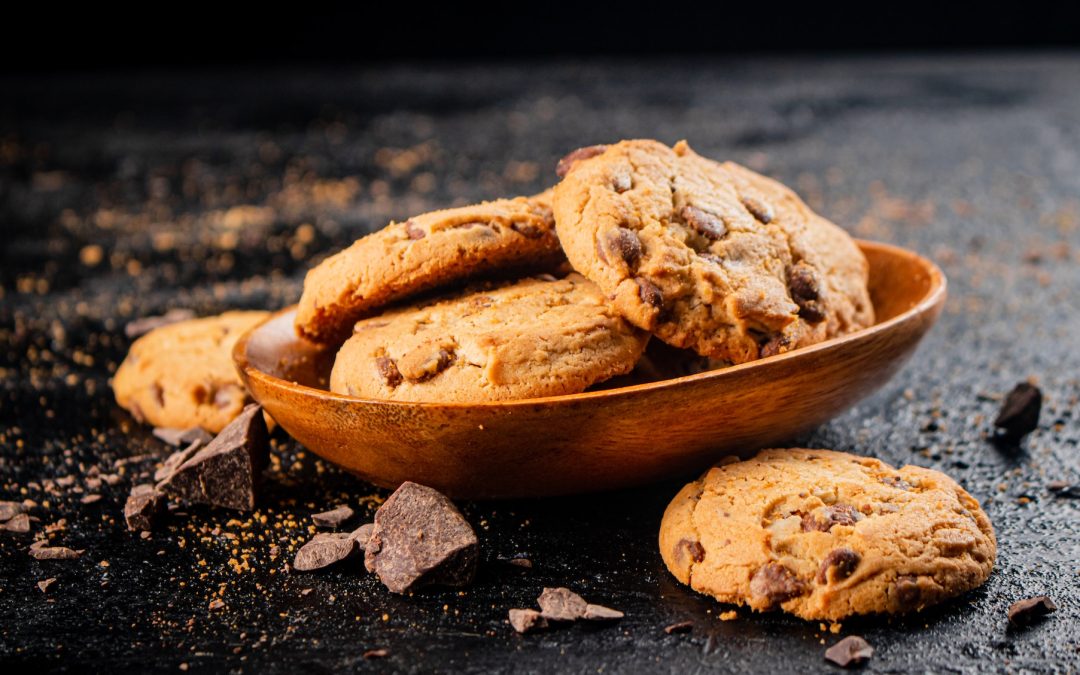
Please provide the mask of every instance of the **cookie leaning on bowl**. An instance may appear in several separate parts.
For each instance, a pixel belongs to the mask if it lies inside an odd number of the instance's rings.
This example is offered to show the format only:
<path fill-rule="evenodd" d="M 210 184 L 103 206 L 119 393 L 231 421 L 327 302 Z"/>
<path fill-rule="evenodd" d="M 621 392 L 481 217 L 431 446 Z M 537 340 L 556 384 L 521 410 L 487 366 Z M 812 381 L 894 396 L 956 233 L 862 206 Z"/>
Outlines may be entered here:
<path fill-rule="evenodd" d="M 746 605 L 760 612 L 778 608 L 806 619 L 838 620 L 851 615 L 913 612 L 980 586 L 988 577 L 996 558 L 996 540 L 990 521 L 975 499 L 944 473 L 910 465 L 897 470 L 879 460 L 826 450 L 765 450 L 752 459 L 719 465 L 682 489 L 667 508 L 661 524 L 659 547 L 666 566 L 680 581 L 723 602 Z"/>
<path fill-rule="evenodd" d="M 386 227 L 357 241 L 348 248 L 330 257 L 307 273 L 296 317 L 297 333 L 315 342 L 334 344 L 347 338 L 355 322 L 384 306 L 449 284 L 500 271 L 550 272 L 565 260 L 555 233 L 550 204 L 550 190 L 535 196 L 496 200 L 468 206 L 431 212 Z"/>
<path fill-rule="evenodd" d="M 739 363 L 793 349 L 872 325 L 873 311 L 867 289 L 868 263 L 846 232 L 812 212 L 789 188 L 730 162 L 721 164 L 696 155 L 684 141 L 671 148 L 652 140 L 632 140 L 575 151 L 559 164 L 565 178 L 554 188 L 553 207 L 559 239 L 573 268 L 595 282 L 627 319 L 673 346 L 690 348 L 702 355 Z"/>

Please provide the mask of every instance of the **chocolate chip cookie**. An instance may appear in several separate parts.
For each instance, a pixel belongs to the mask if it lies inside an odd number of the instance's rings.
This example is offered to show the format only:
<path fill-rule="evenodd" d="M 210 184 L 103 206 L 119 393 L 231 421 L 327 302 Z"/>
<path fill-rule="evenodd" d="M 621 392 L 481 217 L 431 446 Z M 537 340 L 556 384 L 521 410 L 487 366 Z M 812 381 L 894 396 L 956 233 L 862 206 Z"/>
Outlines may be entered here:
<path fill-rule="evenodd" d="M 778 608 L 806 619 L 835 620 L 857 614 L 914 612 L 979 586 L 988 578 L 996 557 L 996 539 L 990 522 L 976 500 L 944 473 L 909 465 L 897 470 L 877 460 L 827 450 L 765 450 L 753 459 L 718 465 L 684 488 L 666 508 L 658 540 L 665 565 L 680 581 L 723 602 L 746 605 L 760 612 Z"/>
<path fill-rule="evenodd" d="M 740 363 L 796 348 L 872 325 L 873 311 L 867 289 L 868 264 L 860 250 L 844 231 L 811 211 L 789 188 L 731 162 L 719 163 L 697 156 L 684 141 L 671 148 L 652 140 L 633 140 L 582 149 L 564 158 L 558 169 L 566 176 L 555 189 L 553 203 L 558 235 L 573 268 L 598 284 L 625 318 L 674 346 L 694 349 L 701 355 Z"/>
<path fill-rule="evenodd" d="M 307 273 L 296 317 L 296 326 L 299 334 L 313 341 L 330 344 L 345 340 L 357 320 L 388 304 L 454 282 L 504 270 L 550 271 L 564 260 L 555 232 L 549 191 L 536 196 L 504 199 L 423 214 L 385 228 L 361 239 L 348 248 L 325 260 Z"/>
<path fill-rule="evenodd" d="M 216 434 L 239 414 L 250 400 L 236 372 L 231 356 L 232 348 L 243 333 L 269 316 L 266 311 L 232 311 L 213 317 L 183 321 L 155 329 L 135 341 L 115 374 L 112 384 L 117 403 L 139 420 L 161 427 L 184 428 L 199 427 Z"/>
<path fill-rule="evenodd" d="M 473 292 L 425 306 L 399 308 L 356 323 L 354 335 L 340 349 L 331 374 L 330 387 L 333 392 L 371 398 L 411 401 L 474 402 L 528 398 L 581 392 L 593 384 L 630 371 L 642 353 L 649 337 L 632 326 L 613 310 L 595 285 L 576 273 L 560 280 L 551 277 L 526 279 L 507 286 Z"/>

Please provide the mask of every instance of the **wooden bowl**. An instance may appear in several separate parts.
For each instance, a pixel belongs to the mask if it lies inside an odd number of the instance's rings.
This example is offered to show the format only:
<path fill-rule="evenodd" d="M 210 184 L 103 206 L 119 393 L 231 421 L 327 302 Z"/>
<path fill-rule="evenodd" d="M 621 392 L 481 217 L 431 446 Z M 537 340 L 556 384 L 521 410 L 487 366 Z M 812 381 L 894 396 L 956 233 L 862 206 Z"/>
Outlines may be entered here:
<path fill-rule="evenodd" d="M 471 404 L 415 403 L 365 399 L 328 392 L 327 385 L 334 352 L 299 339 L 293 329 L 295 307 L 280 311 L 239 339 L 233 357 L 248 390 L 285 430 L 313 452 L 379 486 L 394 487 L 409 479 L 462 498 L 534 497 L 599 491 L 644 483 L 701 470 L 724 455 L 746 456 L 761 448 L 778 445 L 834 417 L 884 384 L 907 360 L 940 313 L 946 294 L 946 278 L 932 262 L 912 252 L 885 244 L 860 241 L 870 265 L 870 292 L 879 321 L 873 327 L 819 344 L 742 365 L 657 382 L 577 394 L 515 401 Z"/>

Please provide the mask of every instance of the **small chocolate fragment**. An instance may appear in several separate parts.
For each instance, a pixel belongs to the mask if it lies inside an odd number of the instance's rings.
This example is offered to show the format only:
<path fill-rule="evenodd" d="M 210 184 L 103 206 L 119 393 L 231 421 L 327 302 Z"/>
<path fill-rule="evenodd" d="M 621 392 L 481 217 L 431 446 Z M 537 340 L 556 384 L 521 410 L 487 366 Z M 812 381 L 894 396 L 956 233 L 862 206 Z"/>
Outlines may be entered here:
<path fill-rule="evenodd" d="M 536 630 L 546 628 L 548 625 L 547 619 L 539 612 L 533 609 L 510 609 L 508 613 L 509 622 L 516 632 L 523 634 Z"/>
<path fill-rule="evenodd" d="M 6 531 L 16 533 L 26 533 L 30 531 L 31 523 L 28 515 L 24 513 L 19 513 L 2 524 L 0 528 Z"/>
<path fill-rule="evenodd" d="M 373 530 L 367 543 L 365 565 L 368 570 L 377 574 L 380 580 L 392 593 L 407 593 L 428 585 L 459 587 L 471 584 L 476 572 L 479 549 L 478 541 L 473 529 L 450 500 L 434 489 L 406 481 L 376 511 Z"/>
<path fill-rule="evenodd" d="M 316 526 L 327 528 L 336 528 L 353 517 L 355 512 L 348 505 L 342 505 L 332 510 L 318 513 L 312 514 L 312 519 Z"/>
<path fill-rule="evenodd" d="M 56 578 L 48 578 L 41 581 L 37 582 L 37 586 L 42 593 L 47 593 L 49 589 L 57 580 Z"/>
<path fill-rule="evenodd" d="M 25 512 L 25 508 L 22 503 L 11 501 L 0 501 L 0 521 L 8 521 L 16 516 Z"/>
<path fill-rule="evenodd" d="M 840 547 L 829 552 L 822 562 L 817 577 L 818 583 L 823 584 L 846 579 L 852 574 L 861 561 L 861 556 L 852 549 L 845 547 Z"/>
<path fill-rule="evenodd" d="M 255 495 L 262 470 L 268 462 L 268 434 L 261 407 L 251 403 L 216 438 L 185 461 L 160 482 L 157 489 L 185 500 L 240 510 L 252 510 L 255 505 Z"/>
<path fill-rule="evenodd" d="M 868 660 L 873 655 L 874 649 L 866 640 L 859 636 L 847 636 L 826 650 L 824 658 L 828 661 L 845 668 L 854 665 L 860 664 Z"/>
<path fill-rule="evenodd" d="M 727 232 L 727 226 L 721 217 L 717 216 L 712 213 L 694 206 L 686 206 L 679 212 L 682 219 L 692 228 L 709 239 L 717 240 L 723 237 Z"/>
<path fill-rule="evenodd" d="M 678 543 L 677 555 L 681 558 L 681 554 L 685 552 L 692 562 L 699 563 L 704 560 L 706 553 L 699 541 L 682 538 Z"/>
<path fill-rule="evenodd" d="M 170 309 L 163 315 L 146 317 L 135 320 L 125 325 L 125 335 L 129 338 L 136 338 L 146 334 L 155 329 L 183 321 L 194 319 L 196 315 L 195 312 L 189 309 Z"/>
<path fill-rule="evenodd" d="M 912 575 L 904 575 L 897 578 L 894 591 L 901 608 L 906 610 L 916 608 L 921 600 L 921 590 L 918 584 L 917 577 Z"/>
<path fill-rule="evenodd" d="M 378 371 L 385 382 L 389 387 L 394 388 L 402 383 L 403 378 L 392 358 L 381 356 L 375 359 L 375 364 Z"/>
<path fill-rule="evenodd" d="M 365 660 L 379 659 L 388 657 L 390 653 L 388 649 L 384 648 L 374 649 L 366 650 L 362 655 Z"/>
<path fill-rule="evenodd" d="M 573 167 L 576 162 L 596 156 L 603 153 L 607 147 L 606 145 L 594 145 L 577 149 L 569 153 L 559 160 L 556 166 L 556 173 L 559 178 L 563 178 Z"/>
<path fill-rule="evenodd" d="M 424 231 L 416 226 L 411 220 L 407 220 L 403 225 L 407 236 L 411 240 L 418 240 L 423 238 L 426 236 Z"/>
<path fill-rule="evenodd" d="M 45 541 L 37 541 L 29 546 L 29 554 L 34 558 L 38 560 L 67 560 L 79 558 L 83 552 L 82 550 L 75 550 L 65 547 L 57 547 L 47 546 Z"/>
<path fill-rule="evenodd" d="M 863 517 L 853 506 L 841 504 L 827 507 L 821 510 L 817 516 L 812 513 L 804 514 L 801 521 L 801 530 L 805 532 L 812 531 L 829 532 L 834 525 L 853 525 Z"/>
<path fill-rule="evenodd" d="M 599 621 L 605 621 L 621 619 L 626 615 L 622 612 L 614 609 L 599 605 L 591 604 L 587 604 L 581 618 L 586 620 Z"/>
<path fill-rule="evenodd" d="M 693 628 L 694 624 L 693 621 L 687 620 L 680 622 L 668 625 L 664 629 L 665 634 L 673 634 L 689 632 Z"/>
<path fill-rule="evenodd" d="M 763 224 L 769 224 L 774 218 L 774 213 L 771 206 L 753 197 L 747 197 L 745 196 L 741 198 L 742 204 L 754 218 Z"/>
<path fill-rule="evenodd" d="M 634 278 L 639 288 L 639 296 L 644 303 L 651 306 L 662 309 L 664 305 L 664 301 L 662 291 L 655 284 L 648 280 L 640 277 Z"/>
<path fill-rule="evenodd" d="M 620 172 L 613 177 L 612 186 L 617 193 L 623 193 L 629 190 L 633 187 L 633 181 L 631 175 L 627 172 Z"/>
<path fill-rule="evenodd" d="M 1008 393 L 994 422 L 994 426 L 1001 430 L 1001 435 L 1010 440 L 1018 440 L 1038 427 L 1038 422 L 1041 409 L 1042 395 L 1040 388 L 1025 382 L 1021 382 L 1015 386 L 1013 390 Z"/>
<path fill-rule="evenodd" d="M 801 261 L 791 268 L 788 275 L 788 285 L 792 299 L 799 308 L 799 316 L 810 323 L 817 323 L 825 319 L 824 307 L 820 302 L 820 283 L 813 267 L 805 262 Z"/>
<path fill-rule="evenodd" d="M 533 564 L 531 560 L 527 558 L 521 557 L 517 557 L 506 560 L 507 564 L 515 566 L 520 568 L 527 569 L 533 569 Z"/>
<path fill-rule="evenodd" d="M 750 586 L 751 593 L 755 596 L 763 598 L 772 606 L 803 594 L 806 590 L 806 585 L 788 568 L 780 563 L 768 563 L 757 570 L 751 579 Z"/>
<path fill-rule="evenodd" d="M 369 540 L 374 529 L 374 523 L 367 523 L 354 530 L 349 536 L 357 542 L 361 550 L 365 550 L 368 540 Z"/>
<path fill-rule="evenodd" d="M 789 339 L 786 335 L 778 334 L 765 341 L 759 348 L 759 357 L 764 358 L 782 353 L 790 346 Z"/>
<path fill-rule="evenodd" d="M 548 620 L 561 621 L 575 621 L 584 617 L 588 604 L 581 596 L 564 587 L 558 588 L 544 588 L 538 600 L 542 615 Z"/>
<path fill-rule="evenodd" d="M 1058 606 L 1047 595 L 1040 595 L 1015 602 L 1009 607 L 1008 616 L 1010 623 L 1017 625 L 1025 625 L 1056 611 Z"/>
<path fill-rule="evenodd" d="M 176 447 L 188 446 L 197 441 L 201 442 L 204 445 L 210 442 L 213 437 L 210 433 L 199 427 L 192 427 L 185 429 L 158 427 L 153 430 L 153 435 L 168 444 Z"/>
<path fill-rule="evenodd" d="M 310 571 L 323 568 L 351 557 L 358 551 L 357 541 L 348 533 L 319 533 L 299 550 L 294 559 L 293 568 L 298 571 Z"/>
<path fill-rule="evenodd" d="M 124 507 L 124 516 L 128 529 L 132 531 L 151 531 L 157 519 L 164 513 L 165 501 L 164 496 L 152 484 L 141 484 L 133 487 Z"/>
<path fill-rule="evenodd" d="M 207 444 L 200 439 L 196 439 L 187 447 L 171 454 L 165 460 L 155 471 L 153 478 L 159 482 L 170 476 L 175 470 L 193 456 L 202 447 Z"/>

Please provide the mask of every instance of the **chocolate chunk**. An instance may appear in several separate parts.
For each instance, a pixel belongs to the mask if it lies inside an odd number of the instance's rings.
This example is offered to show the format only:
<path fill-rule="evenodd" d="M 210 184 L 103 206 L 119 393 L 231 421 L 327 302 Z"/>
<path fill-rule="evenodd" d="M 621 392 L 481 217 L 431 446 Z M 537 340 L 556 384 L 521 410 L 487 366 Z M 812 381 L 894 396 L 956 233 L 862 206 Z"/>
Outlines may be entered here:
<path fill-rule="evenodd" d="M 546 628 L 548 625 L 547 619 L 539 612 L 533 609 L 510 609 L 508 613 L 509 622 L 516 632 L 523 634 L 536 630 Z"/>
<path fill-rule="evenodd" d="M 29 554 L 34 558 L 38 560 L 67 560 L 79 558 L 83 552 L 82 550 L 75 550 L 65 547 L 59 547 L 47 546 L 45 541 L 36 541 L 29 548 Z"/>
<path fill-rule="evenodd" d="M 376 368 L 383 379 L 389 387 L 394 388 L 402 383 L 403 378 L 395 363 L 391 358 L 384 356 L 380 356 L 375 359 Z"/>
<path fill-rule="evenodd" d="M 41 581 L 37 582 L 37 586 L 42 593 L 47 593 L 49 589 L 57 580 L 56 578 L 48 578 Z"/>
<path fill-rule="evenodd" d="M 423 238 L 426 236 L 424 231 L 416 226 L 411 220 L 407 220 L 403 225 L 407 236 L 411 240 L 418 240 Z"/>
<path fill-rule="evenodd" d="M 575 621 L 584 617 L 588 604 L 581 596 L 564 587 L 558 588 L 544 588 L 538 600 L 542 615 L 548 620 L 561 621 Z"/>
<path fill-rule="evenodd" d="M 366 660 L 379 659 L 388 657 L 390 655 L 390 651 L 385 648 L 380 648 L 376 649 L 370 649 L 365 651 L 362 656 Z"/>
<path fill-rule="evenodd" d="M 155 329 L 183 321 L 194 319 L 196 315 L 195 312 L 189 309 L 170 309 L 164 315 L 158 316 L 144 317 L 128 323 L 125 327 L 125 335 L 129 338 L 137 338 Z"/>
<path fill-rule="evenodd" d="M 633 183 L 631 175 L 626 172 L 620 172 L 613 177 L 612 186 L 617 193 L 623 193 L 629 190 L 633 187 Z"/>
<path fill-rule="evenodd" d="M 328 528 L 336 528 L 353 517 L 355 512 L 348 505 L 342 505 L 332 510 L 318 513 L 312 514 L 312 519 L 316 526 Z"/>
<path fill-rule="evenodd" d="M 477 538 L 472 528 L 450 500 L 434 489 L 411 482 L 404 482 L 375 513 L 373 530 L 367 543 L 365 564 L 368 570 L 377 574 L 383 584 L 393 593 L 406 593 L 430 585 L 461 587 L 471 583 L 476 573 L 479 549 Z"/>
<path fill-rule="evenodd" d="M 677 556 L 681 557 L 684 553 L 695 563 L 699 563 L 704 560 L 706 553 L 702 545 L 698 541 L 683 538 L 677 543 Z"/>
<path fill-rule="evenodd" d="M 788 275 L 788 284 L 790 293 L 793 300 L 799 308 L 799 316 L 810 323 L 817 323 L 825 319 L 824 305 L 819 301 L 820 293 L 820 283 L 813 267 L 801 261 L 791 268 Z"/>
<path fill-rule="evenodd" d="M 1037 428 L 1042 402 L 1042 394 L 1039 388 L 1026 382 L 1021 382 L 1007 395 L 993 425 L 998 428 L 1004 437 L 1016 441 Z"/>
<path fill-rule="evenodd" d="M 772 206 L 753 197 L 745 197 L 740 198 L 743 205 L 754 218 L 763 224 L 768 224 L 775 218 Z"/>
<path fill-rule="evenodd" d="M 895 585 L 895 594 L 901 608 L 906 609 L 913 609 L 917 607 L 921 599 L 921 590 L 917 582 L 917 577 L 910 575 L 904 575 L 897 578 Z"/>
<path fill-rule="evenodd" d="M 789 338 L 784 335 L 775 335 L 763 343 L 759 349 L 759 358 L 765 358 L 771 356 L 777 355 L 786 351 L 789 346 Z"/>
<path fill-rule="evenodd" d="M 506 562 L 508 564 L 525 569 L 533 569 L 533 564 L 531 560 L 527 558 L 519 557 L 507 559 Z"/>
<path fill-rule="evenodd" d="M 861 556 L 851 548 L 841 547 L 828 552 L 821 565 L 817 577 L 818 583 L 823 584 L 841 581 L 851 576 L 861 560 Z"/>
<path fill-rule="evenodd" d="M 634 278 L 639 288 L 639 296 L 644 303 L 651 306 L 662 309 L 664 305 L 663 295 L 660 289 L 652 282 L 640 277 Z"/>
<path fill-rule="evenodd" d="M 566 155 L 558 161 L 556 168 L 556 173 L 558 177 L 562 178 L 572 169 L 575 163 L 601 154 L 606 150 L 607 145 L 594 145 L 577 149 Z"/>
<path fill-rule="evenodd" d="M 689 632 L 693 628 L 694 624 L 693 621 L 687 620 L 680 622 L 668 625 L 664 629 L 665 634 L 673 634 Z"/>
<path fill-rule="evenodd" d="M 754 596 L 765 599 L 771 606 L 804 594 L 807 589 L 805 583 L 801 580 L 788 568 L 780 563 L 768 563 L 757 570 L 751 579 L 750 590 Z"/>
<path fill-rule="evenodd" d="M 874 649 L 866 640 L 859 636 L 847 636 L 827 649 L 824 656 L 826 660 L 842 667 L 846 667 L 860 664 L 868 660 L 873 655 Z"/>
<path fill-rule="evenodd" d="M 528 222 L 512 222 L 510 225 L 511 229 L 529 239 L 538 239 L 544 234 L 544 230 L 536 225 Z"/>
<path fill-rule="evenodd" d="M 587 604 L 581 618 L 586 620 L 599 621 L 604 621 L 617 620 L 622 618 L 626 615 L 621 611 L 603 606 L 591 604 Z"/>
<path fill-rule="evenodd" d="M 374 523 L 367 523 L 354 530 L 350 535 L 350 537 L 355 540 L 361 549 L 365 549 L 368 541 L 369 540 L 374 529 Z"/>
<path fill-rule="evenodd" d="M 803 515 L 801 523 L 802 532 L 816 531 L 829 532 L 834 525 L 852 525 L 863 517 L 854 507 L 847 505 L 835 505 L 821 509 L 816 516 L 812 513 Z"/>
<path fill-rule="evenodd" d="M 240 510 L 252 510 L 255 505 L 255 495 L 262 471 L 268 462 L 268 434 L 261 407 L 251 403 L 216 438 L 176 468 L 157 485 L 158 490 L 185 500 Z"/>
<path fill-rule="evenodd" d="M 616 227 L 604 233 L 603 237 L 604 243 L 603 248 L 607 250 L 607 255 L 602 256 L 605 263 L 614 259 L 620 259 L 632 270 L 636 269 L 642 255 L 642 247 L 639 237 L 633 230 L 623 227 Z"/>
<path fill-rule="evenodd" d="M 1010 623 L 1017 625 L 1026 625 L 1057 610 L 1057 606 L 1052 599 L 1045 595 L 1040 595 L 1015 602 L 1009 607 L 1008 616 Z"/>
<path fill-rule="evenodd" d="M 164 496 L 151 484 L 141 484 L 133 487 L 124 507 L 124 516 L 128 529 L 132 531 L 151 531 L 156 521 L 164 511 L 165 503 Z"/>
<path fill-rule="evenodd" d="M 202 447 L 206 444 L 201 440 L 195 439 L 189 446 L 184 449 L 171 454 L 154 473 L 154 480 L 160 482 L 172 474 L 176 469 L 193 456 Z"/>
<path fill-rule="evenodd" d="M 712 213 L 694 206 L 685 206 L 680 212 L 681 218 L 692 228 L 709 239 L 716 240 L 722 238 L 727 232 L 727 226 L 722 218 Z"/>
<path fill-rule="evenodd" d="M 18 533 L 26 533 L 30 531 L 31 523 L 28 515 L 24 513 L 19 513 L 2 524 L 0 528 L 9 532 Z"/>
<path fill-rule="evenodd" d="M 293 568 L 298 571 L 309 571 L 323 568 L 333 564 L 353 557 L 359 549 L 356 540 L 348 533 L 318 533 L 298 551 L 294 559 Z"/>
<path fill-rule="evenodd" d="M 11 501 L 0 501 L 0 522 L 7 521 L 25 512 L 25 508 L 22 503 Z"/>

